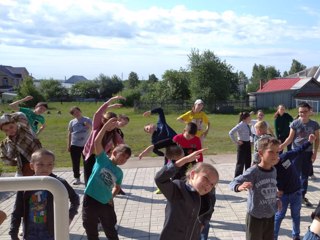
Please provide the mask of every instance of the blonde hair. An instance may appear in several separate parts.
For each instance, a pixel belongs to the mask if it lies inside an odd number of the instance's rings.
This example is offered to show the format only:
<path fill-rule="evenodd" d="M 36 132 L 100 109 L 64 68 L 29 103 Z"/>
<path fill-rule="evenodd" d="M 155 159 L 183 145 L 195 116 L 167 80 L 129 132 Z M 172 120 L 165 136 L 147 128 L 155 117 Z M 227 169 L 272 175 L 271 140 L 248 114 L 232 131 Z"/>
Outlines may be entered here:
<path fill-rule="evenodd" d="M 216 179 L 219 180 L 219 174 L 216 168 L 212 165 L 208 163 L 201 162 L 196 164 L 189 169 L 187 170 L 186 174 L 186 178 L 189 179 L 192 171 L 196 173 L 203 172 L 203 171 L 207 171 L 211 173 L 218 178 Z"/>
<path fill-rule="evenodd" d="M 266 122 L 264 121 L 258 121 L 254 126 L 255 128 L 263 132 L 267 132 L 268 128 L 268 126 Z"/>
<path fill-rule="evenodd" d="M 51 156 L 54 162 L 55 160 L 55 156 L 53 152 L 49 150 L 42 148 L 37 150 L 33 153 L 32 153 L 30 162 L 33 163 L 37 161 L 42 160 L 40 159 L 44 156 Z"/>
<path fill-rule="evenodd" d="M 258 151 L 263 151 L 270 147 L 270 146 L 279 145 L 281 144 L 281 142 L 275 138 L 273 137 L 264 137 L 266 138 L 262 138 L 258 140 L 258 144 L 257 145 Z"/>

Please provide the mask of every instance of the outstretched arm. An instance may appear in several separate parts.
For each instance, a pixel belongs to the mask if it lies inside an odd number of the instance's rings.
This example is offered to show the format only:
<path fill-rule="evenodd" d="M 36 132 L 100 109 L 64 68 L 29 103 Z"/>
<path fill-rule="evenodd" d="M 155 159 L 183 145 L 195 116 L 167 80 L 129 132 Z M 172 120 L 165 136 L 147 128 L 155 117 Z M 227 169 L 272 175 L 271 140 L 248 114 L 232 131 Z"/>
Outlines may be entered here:
<path fill-rule="evenodd" d="M 153 152 L 154 146 L 155 145 L 151 145 L 149 146 L 140 153 L 138 157 L 139 157 L 139 161 L 140 160 L 145 156 L 147 156 L 152 150 Z"/>
<path fill-rule="evenodd" d="M 180 159 L 175 162 L 176 167 L 181 167 L 187 163 L 192 162 L 197 159 L 200 158 L 200 154 L 204 151 L 208 149 L 206 148 L 202 149 L 201 149 L 190 154 Z"/>
<path fill-rule="evenodd" d="M 32 96 L 28 96 L 24 98 L 16 101 L 8 105 L 11 107 L 11 108 L 17 111 L 19 110 L 19 105 L 24 102 L 26 102 L 33 99 L 33 98 Z"/>
<path fill-rule="evenodd" d="M 99 132 L 95 140 L 94 141 L 95 150 L 96 154 L 97 155 L 101 154 L 104 149 L 102 145 L 102 141 L 104 136 L 106 133 L 107 132 L 113 130 L 117 125 L 117 118 L 111 118 L 104 124 L 102 128 Z"/>

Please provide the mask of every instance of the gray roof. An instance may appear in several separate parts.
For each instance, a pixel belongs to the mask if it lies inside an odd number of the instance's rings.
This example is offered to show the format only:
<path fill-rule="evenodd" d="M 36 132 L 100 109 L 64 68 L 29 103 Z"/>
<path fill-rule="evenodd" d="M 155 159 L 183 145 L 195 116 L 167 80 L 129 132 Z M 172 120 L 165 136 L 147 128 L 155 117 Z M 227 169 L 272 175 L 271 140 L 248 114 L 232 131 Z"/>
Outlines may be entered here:
<path fill-rule="evenodd" d="M 78 82 L 84 81 L 88 81 L 89 80 L 84 77 L 85 76 L 78 75 L 74 75 L 72 76 L 64 82 L 67 83 L 69 83 L 74 84 Z"/>

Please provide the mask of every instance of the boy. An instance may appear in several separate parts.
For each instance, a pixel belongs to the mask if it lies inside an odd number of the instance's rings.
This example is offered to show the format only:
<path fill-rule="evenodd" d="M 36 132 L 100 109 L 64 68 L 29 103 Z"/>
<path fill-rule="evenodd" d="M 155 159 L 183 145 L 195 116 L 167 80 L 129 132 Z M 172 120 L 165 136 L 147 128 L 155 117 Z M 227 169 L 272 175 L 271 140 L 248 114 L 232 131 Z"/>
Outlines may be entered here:
<path fill-rule="evenodd" d="M 43 190 L 36 191 L 19 191 L 17 194 L 16 200 L 11 220 L 11 224 L 9 234 L 13 240 L 19 240 L 18 235 L 21 218 L 23 218 L 23 239 L 42 240 L 54 240 L 54 227 L 53 204 L 53 196 L 49 191 Z M 71 223 L 72 220 L 77 213 L 80 202 L 79 201 L 79 196 L 67 182 L 67 181 L 53 174 L 52 171 L 54 166 L 55 156 L 51 151 L 44 149 L 40 149 L 32 154 L 30 165 L 31 169 L 34 170 L 35 176 L 49 176 L 55 178 L 61 182 L 67 189 L 71 205 L 69 209 L 69 222 Z"/>
<path fill-rule="evenodd" d="M 301 187 L 302 191 L 302 203 L 309 207 L 313 206 L 305 196 L 307 192 L 308 184 L 308 179 L 310 174 L 312 170 L 312 165 L 316 158 L 319 145 L 319 124 L 315 121 L 311 120 L 310 117 L 312 114 L 311 107 L 308 103 L 304 102 L 299 104 L 299 108 L 298 109 L 299 113 L 299 117 L 290 124 L 290 130 L 288 138 L 286 139 L 284 143 L 280 145 L 280 149 L 282 150 L 287 146 L 292 143 L 292 150 L 302 145 L 308 141 L 308 137 L 310 134 L 314 134 L 316 138 L 314 143 L 312 147 L 312 145 L 302 153 L 298 157 L 295 161 L 294 164 L 296 167 L 300 176 Z"/>
<path fill-rule="evenodd" d="M 277 178 L 278 196 L 280 197 L 282 204 L 282 209 L 276 213 L 275 218 L 275 228 L 274 239 L 277 240 L 280 227 L 281 223 L 284 218 L 289 204 L 290 204 L 291 215 L 293 227 L 292 230 L 292 238 L 295 240 L 300 240 L 300 215 L 302 195 L 301 192 L 299 175 L 293 163 L 298 156 L 311 146 L 315 139 L 315 134 L 310 134 L 307 142 L 300 147 L 294 149 L 281 154 L 280 155 L 278 164 L 274 165 L 277 171 Z"/>
<path fill-rule="evenodd" d="M 17 111 L 23 112 L 27 117 L 30 126 L 33 132 L 37 135 L 42 131 L 44 130 L 45 126 L 45 118 L 40 114 L 42 114 L 48 109 L 48 105 L 44 102 L 40 102 L 36 104 L 35 108 L 33 111 L 29 108 L 18 107 L 20 106 L 18 105 L 24 102 L 32 100 L 33 98 L 32 96 L 28 96 L 24 98 L 16 101 L 8 105 L 12 108 Z M 39 127 L 39 122 L 41 125 L 40 129 Z"/>
<path fill-rule="evenodd" d="M 30 129 L 22 124 L 16 122 L 15 118 L 12 116 L 15 114 L 5 114 L 0 117 L 0 130 L 5 133 L 6 137 L 0 144 L 0 157 L 7 165 L 17 166 L 17 176 L 31 176 L 35 173 L 30 169 L 29 161 L 30 163 L 32 153 L 41 148 L 41 144 L 37 137 L 32 133 Z"/>
<path fill-rule="evenodd" d="M 102 145 L 102 143 L 105 133 L 111 131 L 117 127 L 117 118 L 112 118 L 105 123 L 94 141 L 95 152 L 96 154 L 96 160 L 85 190 L 83 205 L 83 225 L 86 231 L 88 240 L 98 240 L 98 222 L 100 221 L 103 229 L 107 238 L 111 240 L 118 240 L 118 234 L 115 228 L 116 222 L 117 222 L 116 215 L 114 208 L 113 199 L 117 194 L 119 192 L 123 177 L 123 171 L 117 166 L 125 164 L 131 155 L 131 150 L 126 144 L 121 144 L 115 147 L 112 152 L 110 159 L 106 154 Z"/>
<path fill-rule="evenodd" d="M 261 160 L 259 164 L 253 166 L 246 170 L 243 175 L 240 175 L 233 180 L 230 184 L 230 188 L 236 192 L 249 190 L 249 193 L 247 205 L 248 206 L 246 220 L 246 239 L 248 240 L 273 239 L 274 235 L 274 216 L 278 202 L 278 205 L 282 204 L 277 200 L 276 171 L 273 166 L 279 162 L 279 148 L 280 142 L 274 138 L 262 138 L 258 144 L 258 152 Z"/>

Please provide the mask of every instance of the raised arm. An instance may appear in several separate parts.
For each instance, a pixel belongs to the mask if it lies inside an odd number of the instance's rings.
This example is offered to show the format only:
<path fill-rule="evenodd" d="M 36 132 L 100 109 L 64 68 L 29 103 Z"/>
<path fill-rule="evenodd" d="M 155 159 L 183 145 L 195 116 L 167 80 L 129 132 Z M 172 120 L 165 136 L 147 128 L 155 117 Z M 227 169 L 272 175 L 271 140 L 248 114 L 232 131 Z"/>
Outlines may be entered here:
<path fill-rule="evenodd" d="M 175 164 L 177 167 L 181 167 L 187 163 L 189 163 L 194 161 L 199 158 L 200 158 L 201 153 L 205 151 L 206 150 L 208 149 L 206 148 L 202 149 L 201 149 L 190 154 L 176 161 Z"/>
<path fill-rule="evenodd" d="M 28 96 L 24 98 L 16 101 L 8 105 L 11 107 L 11 108 L 17 111 L 19 110 L 19 106 L 21 103 L 29 101 L 33 99 L 33 98 L 32 96 Z"/>
<path fill-rule="evenodd" d="M 104 136 L 106 133 L 107 132 L 113 130 L 117 125 L 117 118 L 111 118 L 104 124 L 102 128 L 99 132 L 95 140 L 94 141 L 95 150 L 96 154 L 97 155 L 101 154 L 102 151 L 104 151 L 104 149 L 102 145 L 102 141 Z"/>

